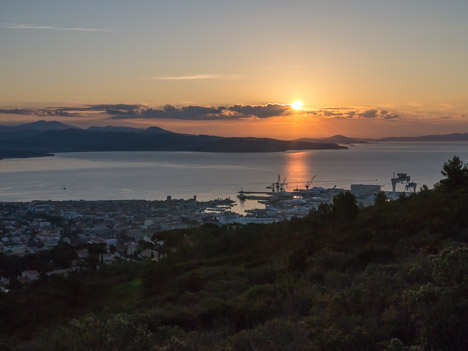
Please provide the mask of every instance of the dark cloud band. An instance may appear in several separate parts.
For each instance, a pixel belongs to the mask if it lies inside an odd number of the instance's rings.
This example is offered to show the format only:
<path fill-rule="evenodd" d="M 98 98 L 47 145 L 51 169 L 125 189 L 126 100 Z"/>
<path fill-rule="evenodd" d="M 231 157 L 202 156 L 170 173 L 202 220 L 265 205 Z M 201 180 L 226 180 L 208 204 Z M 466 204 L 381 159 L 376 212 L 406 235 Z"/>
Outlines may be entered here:
<path fill-rule="evenodd" d="M 171 105 L 166 105 L 160 108 L 154 108 L 137 104 L 97 104 L 75 107 L 65 106 L 34 109 L 0 109 L 0 114 L 33 115 L 41 117 L 46 116 L 89 118 L 98 115 L 112 119 L 121 120 L 144 119 L 166 119 L 189 120 L 231 120 L 251 118 L 260 118 L 260 119 L 297 114 L 288 104 L 242 105 L 238 104 L 229 106 L 207 106 L 191 105 L 179 107 Z M 306 110 L 298 112 L 302 115 L 306 115 L 318 118 L 333 119 L 383 119 L 388 120 L 400 118 L 399 114 L 390 111 L 373 109 L 331 108 L 325 108 L 311 111 Z"/>

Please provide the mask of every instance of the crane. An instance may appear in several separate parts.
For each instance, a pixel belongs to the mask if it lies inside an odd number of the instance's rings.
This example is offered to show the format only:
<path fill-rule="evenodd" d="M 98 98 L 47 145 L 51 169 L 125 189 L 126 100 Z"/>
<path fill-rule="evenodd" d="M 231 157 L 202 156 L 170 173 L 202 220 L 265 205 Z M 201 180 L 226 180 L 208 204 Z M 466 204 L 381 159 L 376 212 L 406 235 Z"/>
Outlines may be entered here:
<path fill-rule="evenodd" d="M 405 183 L 405 191 L 411 191 L 416 192 L 417 183 L 413 182 L 411 182 L 411 177 L 405 173 L 397 173 L 395 177 L 395 173 L 394 172 L 392 180 L 391 178 L 393 192 L 395 193 L 396 189 L 396 185 L 399 183 Z"/>
<path fill-rule="evenodd" d="M 285 186 L 287 185 L 286 181 L 286 177 L 282 180 L 281 181 L 281 177 L 278 173 L 278 176 L 277 181 L 266 187 L 267 189 L 271 189 L 272 193 L 285 191 Z"/>
<path fill-rule="evenodd" d="M 286 176 L 283 180 L 283 181 L 279 186 L 279 190 L 280 192 L 284 192 L 285 190 L 285 186 L 287 185 L 286 180 L 287 179 Z"/>
<path fill-rule="evenodd" d="M 316 176 L 317 175 L 314 175 L 311 180 L 306 183 L 305 187 L 308 192 L 310 186 L 313 182 Z"/>

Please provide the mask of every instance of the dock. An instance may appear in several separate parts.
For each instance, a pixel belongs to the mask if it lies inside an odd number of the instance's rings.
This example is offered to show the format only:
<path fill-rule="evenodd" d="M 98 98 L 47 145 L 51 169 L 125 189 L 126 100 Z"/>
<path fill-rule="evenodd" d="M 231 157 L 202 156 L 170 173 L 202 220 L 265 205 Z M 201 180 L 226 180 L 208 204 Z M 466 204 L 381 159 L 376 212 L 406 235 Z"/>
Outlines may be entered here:
<path fill-rule="evenodd" d="M 252 195 L 248 195 L 241 198 L 244 200 L 269 200 L 270 198 L 270 196 L 266 196 Z"/>
<path fill-rule="evenodd" d="M 270 195 L 274 194 L 272 192 L 256 191 L 244 191 L 242 190 L 237 193 L 242 194 L 259 194 Z"/>

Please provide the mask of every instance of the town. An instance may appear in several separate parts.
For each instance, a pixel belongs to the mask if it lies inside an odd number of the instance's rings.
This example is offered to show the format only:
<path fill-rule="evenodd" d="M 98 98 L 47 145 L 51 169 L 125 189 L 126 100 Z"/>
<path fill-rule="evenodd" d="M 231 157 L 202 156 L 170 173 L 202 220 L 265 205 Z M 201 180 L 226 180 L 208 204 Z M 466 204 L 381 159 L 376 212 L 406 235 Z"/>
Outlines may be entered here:
<path fill-rule="evenodd" d="M 183 229 L 200 226 L 204 223 L 218 223 L 215 213 L 231 208 L 235 202 L 229 199 L 220 199 L 202 202 L 197 202 L 196 197 L 186 200 L 172 199 L 169 195 L 165 201 L 125 200 L 117 201 L 52 201 L 8 202 L 0 203 L 0 255 L 3 261 L 11 257 L 33 256 L 64 249 L 69 259 L 62 263 L 54 262 L 47 264 L 46 271 L 40 271 L 33 267 L 27 267 L 15 277 L 14 265 L 2 264 L 0 283 L 0 291 L 7 291 L 12 277 L 23 284 L 39 279 L 41 274 L 67 276 L 70 272 L 95 267 L 98 263 L 109 264 L 116 262 L 151 260 L 158 260 L 164 256 L 163 251 L 164 241 L 155 239 L 155 233 L 176 229 Z"/>
<path fill-rule="evenodd" d="M 285 190 L 286 182 L 278 177 L 278 181 L 268 186 L 269 192 L 248 192 L 241 190 L 238 195 L 239 201 L 256 200 L 265 205 L 264 209 L 245 210 L 246 215 L 232 211 L 236 202 L 229 198 L 206 201 L 197 201 L 196 196 L 189 199 L 173 199 L 168 195 L 165 201 L 157 200 L 56 201 L 4 202 L 0 204 L 0 291 L 7 292 L 12 279 L 23 284 L 38 280 L 41 275 L 52 276 L 66 276 L 71 272 L 97 268 L 101 265 L 123 262 L 157 261 L 165 256 L 165 246 L 164 235 L 157 235 L 168 230 L 194 228 L 205 224 L 238 226 L 251 223 L 266 224 L 290 219 L 294 217 L 301 218 L 324 203 L 329 204 L 338 193 L 351 192 L 362 207 L 372 205 L 381 187 L 377 185 L 353 184 L 350 190 L 335 188 L 310 187 L 313 180 L 307 183 L 304 189 Z M 398 196 L 405 195 L 407 190 L 416 190 L 416 184 L 409 181 L 410 177 L 402 173 L 392 178 L 393 192 L 385 192 L 386 200 L 396 200 Z M 13 264 L 10 257 L 41 256 L 44 262 Z M 405 192 L 396 192 L 396 183 L 406 183 Z"/>

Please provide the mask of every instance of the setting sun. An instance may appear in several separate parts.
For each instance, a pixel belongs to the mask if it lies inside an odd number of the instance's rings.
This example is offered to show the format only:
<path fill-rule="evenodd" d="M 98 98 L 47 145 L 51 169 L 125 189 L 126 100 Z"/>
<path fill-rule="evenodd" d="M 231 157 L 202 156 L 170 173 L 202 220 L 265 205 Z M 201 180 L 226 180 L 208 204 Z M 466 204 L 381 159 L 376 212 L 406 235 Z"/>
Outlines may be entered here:
<path fill-rule="evenodd" d="M 291 105 L 291 108 L 295 110 L 302 110 L 303 104 L 300 100 L 298 100 L 294 101 Z"/>

